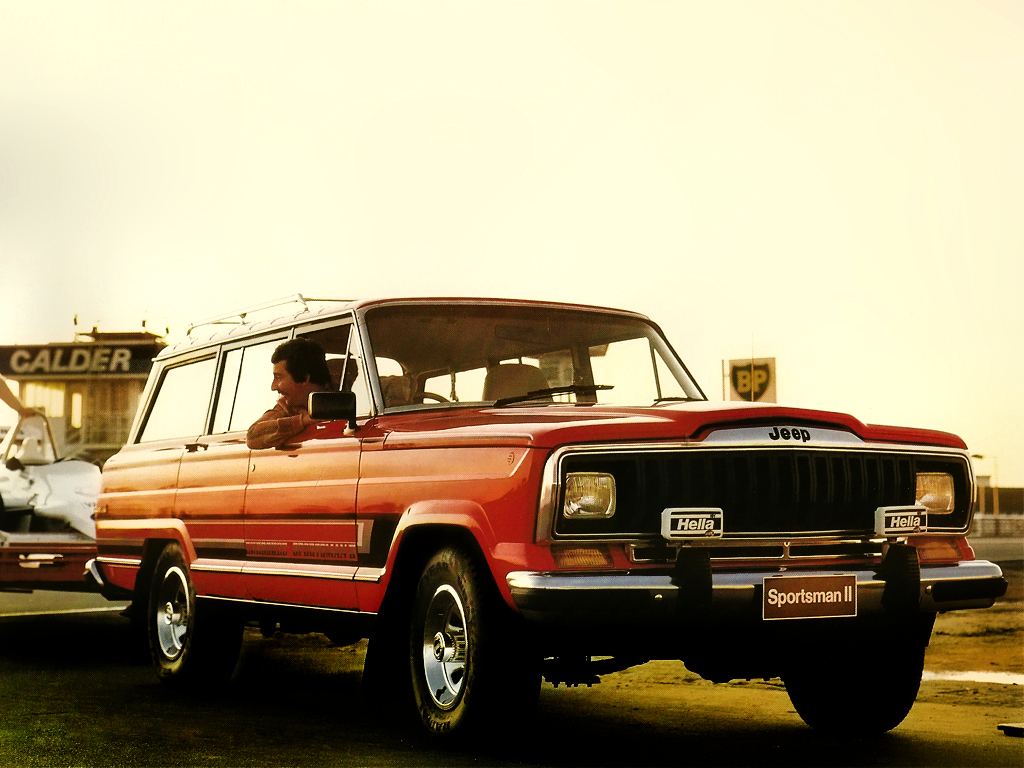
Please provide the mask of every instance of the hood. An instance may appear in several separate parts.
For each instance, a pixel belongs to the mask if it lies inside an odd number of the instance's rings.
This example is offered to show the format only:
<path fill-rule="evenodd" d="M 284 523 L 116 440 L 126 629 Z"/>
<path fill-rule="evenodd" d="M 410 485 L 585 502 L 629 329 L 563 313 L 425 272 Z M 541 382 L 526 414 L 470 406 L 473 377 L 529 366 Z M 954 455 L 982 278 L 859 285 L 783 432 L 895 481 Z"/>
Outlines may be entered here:
<path fill-rule="evenodd" d="M 967 448 L 959 437 L 945 432 L 865 424 L 850 415 L 834 412 L 761 404 L 700 401 L 660 407 L 633 408 L 598 406 L 550 405 L 542 407 L 519 407 L 422 410 L 388 414 L 377 418 L 373 426 L 386 434 L 386 447 L 422 447 L 444 445 L 527 445 L 539 448 L 553 448 L 572 443 L 667 441 L 700 441 L 716 430 L 751 426 L 816 427 L 846 431 L 868 442 Z"/>

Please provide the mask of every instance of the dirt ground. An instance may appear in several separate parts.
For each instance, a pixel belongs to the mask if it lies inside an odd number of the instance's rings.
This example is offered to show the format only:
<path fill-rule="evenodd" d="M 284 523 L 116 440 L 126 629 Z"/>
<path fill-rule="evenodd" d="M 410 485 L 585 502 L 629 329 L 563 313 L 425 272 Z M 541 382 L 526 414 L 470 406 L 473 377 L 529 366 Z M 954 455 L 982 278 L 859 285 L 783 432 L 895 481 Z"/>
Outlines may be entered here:
<path fill-rule="evenodd" d="M 926 657 L 926 669 L 933 671 L 993 671 L 1024 674 L 1024 582 L 1021 563 L 1001 565 L 1010 585 L 1007 594 L 989 609 L 950 612 L 938 615 Z"/>
<path fill-rule="evenodd" d="M 955 611 L 938 615 L 926 655 L 925 670 L 931 672 L 1001 672 L 1024 675 L 1024 564 L 1020 561 L 998 563 L 1009 583 L 1007 594 L 992 607 L 984 610 Z M 943 702 L 987 706 L 994 709 L 1011 708 L 1017 712 L 1013 722 L 1024 722 L 1024 686 L 937 680 L 922 683 L 917 702 Z"/>

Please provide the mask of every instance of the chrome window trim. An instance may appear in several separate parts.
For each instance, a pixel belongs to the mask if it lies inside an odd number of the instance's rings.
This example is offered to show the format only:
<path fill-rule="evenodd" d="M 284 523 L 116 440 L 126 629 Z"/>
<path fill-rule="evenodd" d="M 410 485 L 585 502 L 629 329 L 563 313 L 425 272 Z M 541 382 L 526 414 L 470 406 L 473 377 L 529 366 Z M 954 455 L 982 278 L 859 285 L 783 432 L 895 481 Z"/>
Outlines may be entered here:
<path fill-rule="evenodd" d="M 956 457 L 966 466 L 969 499 L 966 528 L 930 528 L 928 534 L 963 534 L 969 530 L 974 511 L 975 477 L 968 450 L 941 446 L 924 446 L 895 443 L 873 443 L 860 440 L 858 444 L 777 443 L 766 439 L 759 441 L 745 440 L 713 442 L 684 440 L 669 442 L 607 443 L 563 446 L 556 449 L 548 456 L 543 469 L 536 517 L 535 544 L 550 544 L 555 542 L 580 541 L 625 542 L 637 540 L 636 536 L 630 537 L 618 534 L 565 537 L 554 535 L 557 501 L 561 494 L 561 463 L 568 455 L 615 453 L 621 454 L 666 453 L 682 451 L 721 451 L 741 449 L 845 453 L 893 453 L 917 457 Z M 722 541 L 732 541 L 726 533 Z M 834 433 L 842 430 L 827 430 Z M 836 531 L 841 536 L 845 531 Z"/>

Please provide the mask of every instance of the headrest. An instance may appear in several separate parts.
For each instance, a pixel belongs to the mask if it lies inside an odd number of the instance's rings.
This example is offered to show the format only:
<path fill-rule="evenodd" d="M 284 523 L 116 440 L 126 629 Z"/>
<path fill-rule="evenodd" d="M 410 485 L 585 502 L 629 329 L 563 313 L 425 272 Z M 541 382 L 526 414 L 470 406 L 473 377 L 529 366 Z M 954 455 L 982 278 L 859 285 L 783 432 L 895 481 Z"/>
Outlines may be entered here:
<path fill-rule="evenodd" d="M 396 375 L 392 376 L 380 376 L 380 384 L 386 407 L 406 405 L 412 404 L 412 380 L 407 376 L 403 376 Z"/>
<path fill-rule="evenodd" d="M 486 401 L 522 396 L 530 392 L 549 388 L 549 383 L 541 370 L 534 366 L 520 363 L 494 366 L 488 370 L 484 381 L 482 397 Z M 550 403 L 549 396 L 543 399 Z"/>

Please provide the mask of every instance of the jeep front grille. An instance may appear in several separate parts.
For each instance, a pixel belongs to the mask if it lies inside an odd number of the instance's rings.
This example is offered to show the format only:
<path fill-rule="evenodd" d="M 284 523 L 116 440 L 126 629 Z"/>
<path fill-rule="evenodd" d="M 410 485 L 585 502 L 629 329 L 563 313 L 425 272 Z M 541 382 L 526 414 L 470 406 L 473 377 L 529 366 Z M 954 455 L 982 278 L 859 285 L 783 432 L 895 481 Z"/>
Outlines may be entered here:
<path fill-rule="evenodd" d="M 604 538 L 630 536 L 659 537 L 662 510 L 669 507 L 722 508 L 725 537 L 804 536 L 821 534 L 862 536 L 872 532 L 877 507 L 913 505 L 915 501 L 915 473 L 921 471 L 941 471 L 953 474 L 957 495 L 956 510 L 940 523 L 943 531 L 965 528 L 970 508 L 968 471 L 964 461 L 958 456 L 919 455 L 879 451 L 846 451 L 753 448 L 749 449 L 622 451 L 565 453 L 558 472 L 561 479 L 569 472 L 600 472 L 612 474 L 616 480 L 617 508 L 611 519 L 566 519 L 561 515 L 562 495 L 557 497 L 554 519 L 555 537 Z"/>

